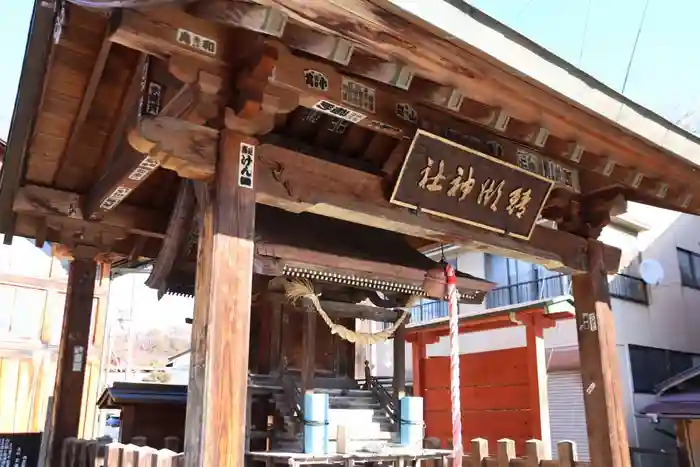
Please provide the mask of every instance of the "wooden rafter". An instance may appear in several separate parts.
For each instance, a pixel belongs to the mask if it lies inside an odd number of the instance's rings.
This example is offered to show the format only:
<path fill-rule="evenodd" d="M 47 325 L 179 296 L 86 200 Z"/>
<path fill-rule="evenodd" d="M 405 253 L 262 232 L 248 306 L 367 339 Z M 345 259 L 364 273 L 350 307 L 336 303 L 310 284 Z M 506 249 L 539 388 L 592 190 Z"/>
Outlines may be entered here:
<path fill-rule="evenodd" d="M 93 67 L 79 107 L 77 115 L 74 121 L 61 159 L 64 162 L 70 154 L 74 152 L 78 144 L 86 119 L 91 108 L 101 81 L 112 46 L 112 42 L 108 39 L 109 29 L 106 27 L 105 37 L 95 59 Z"/>
<path fill-rule="evenodd" d="M 386 22 L 384 8 L 391 8 L 388 3 L 377 1 L 379 7 L 356 0 L 349 2 L 331 1 L 319 10 L 318 6 L 297 0 L 250 3 L 217 1 L 202 3 L 190 11 L 199 21 L 206 19 L 212 22 L 192 22 L 193 16 L 168 16 L 168 24 L 174 27 L 177 21 L 202 27 L 198 33 L 205 37 L 222 37 L 222 30 L 214 28 L 213 24 L 234 26 L 276 38 L 287 46 L 330 61 L 343 68 L 324 64 L 338 73 L 343 71 L 367 79 L 372 83 L 389 83 L 402 73 L 402 66 L 411 71 L 411 78 L 403 88 L 411 92 L 401 97 L 409 102 L 427 104 L 445 113 L 488 126 L 559 161 L 568 160 L 576 166 L 608 178 L 603 183 L 631 188 L 660 205 L 691 210 L 698 198 L 689 187 L 693 186 L 682 169 L 670 159 L 672 173 L 686 184 L 680 187 L 651 174 L 663 172 L 648 158 L 643 158 L 637 168 L 638 160 L 629 156 L 640 153 L 650 156 L 654 151 L 646 143 L 626 134 L 609 135 L 610 126 L 604 132 L 599 119 L 541 91 L 538 87 L 493 64 L 474 51 L 466 51 L 426 30 L 413 26 L 399 15 Z M 386 104 L 383 108 L 388 111 L 377 120 L 372 114 L 361 123 L 374 130 L 399 136 L 414 129 L 403 130 L 401 122 L 397 122 L 393 105 Z M 157 51 L 161 54 L 174 51 L 172 43 L 165 44 L 162 29 L 148 38 L 148 15 L 139 18 L 143 37 L 133 46 Z M 356 49 L 351 59 L 334 59 L 331 52 L 338 49 L 338 41 L 346 41 L 346 50 Z M 409 52 L 404 48 L 405 40 L 399 37 L 399 32 L 416 36 L 413 42 L 427 45 Z M 352 26 L 368 23 L 390 39 L 379 43 L 370 29 Z M 300 59 L 300 64 L 312 65 L 315 71 L 324 71 L 323 63 Z M 301 97 L 301 104 L 312 106 L 318 103 L 318 94 L 314 99 Z M 546 103 L 544 115 L 531 112 L 542 102 Z M 343 29 L 336 28 L 337 18 L 348 19 Z M 585 118 L 586 124 L 578 124 L 577 118 Z M 576 113 L 577 119 L 561 117 Z M 192 50 L 180 52 L 192 57 Z M 286 69 L 281 63 L 277 70 Z M 590 128 L 602 129 L 593 133 Z"/>
<path fill-rule="evenodd" d="M 123 229 L 127 233 L 163 239 L 168 219 L 160 213 L 126 205 L 123 205 L 104 216 L 100 223 L 87 221 L 82 209 L 79 194 L 32 185 L 27 185 L 20 188 L 15 200 L 13 208 L 15 213 L 58 219 L 69 219 L 80 225 L 97 225 L 101 224 L 107 228 Z"/>

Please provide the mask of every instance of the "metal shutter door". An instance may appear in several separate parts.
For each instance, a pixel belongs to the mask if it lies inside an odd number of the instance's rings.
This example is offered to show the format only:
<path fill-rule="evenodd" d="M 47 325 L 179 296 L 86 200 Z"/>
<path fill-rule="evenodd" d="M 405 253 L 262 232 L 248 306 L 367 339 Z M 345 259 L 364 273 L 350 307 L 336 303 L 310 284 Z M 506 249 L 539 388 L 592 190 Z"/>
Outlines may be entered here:
<path fill-rule="evenodd" d="M 566 440 L 576 442 L 578 457 L 580 461 L 589 461 L 588 441 L 582 383 L 579 372 L 556 372 L 548 374 L 548 390 L 552 452 L 556 456 L 558 441 Z"/>

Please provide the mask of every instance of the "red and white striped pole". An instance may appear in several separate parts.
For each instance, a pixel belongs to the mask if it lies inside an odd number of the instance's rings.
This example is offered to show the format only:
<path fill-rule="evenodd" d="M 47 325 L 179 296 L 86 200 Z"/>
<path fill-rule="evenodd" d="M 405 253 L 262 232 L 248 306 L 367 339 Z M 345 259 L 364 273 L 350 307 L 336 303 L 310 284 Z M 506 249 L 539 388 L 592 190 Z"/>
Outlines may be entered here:
<path fill-rule="evenodd" d="M 450 379 L 452 414 L 453 465 L 457 467 L 462 465 L 463 453 L 460 396 L 459 340 L 458 316 L 459 310 L 457 297 L 456 278 L 456 274 L 454 268 L 448 263 L 445 270 L 447 282 L 447 293 L 449 313 L 450 349 L 450 359 L 451 375 Z"/>

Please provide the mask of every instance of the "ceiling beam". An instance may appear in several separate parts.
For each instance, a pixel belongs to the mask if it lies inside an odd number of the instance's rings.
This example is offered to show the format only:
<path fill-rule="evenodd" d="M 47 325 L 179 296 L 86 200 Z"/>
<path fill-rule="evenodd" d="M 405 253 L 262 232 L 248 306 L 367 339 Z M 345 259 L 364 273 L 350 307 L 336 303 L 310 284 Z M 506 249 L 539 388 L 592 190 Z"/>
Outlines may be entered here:
<path fill-rule="evenodd" d="M 256 151 L 258 162 L 255 166 L 256 202 L 294 212 L 308 212 L 442 242 L 458 244 L 473 244 L 513 257 L 522 257 L 553 269 L 569 269 L 577 272 L 586 271 L 586 240 L 577 236 L 538 226 L 534 230 L 530 242 L 522 241 L 455 222 L 437 219 L 427 215 L 416 215 L 408 210 L 391 205 L 387 199 L 383 177 L 345 167 L 307 155 L 268 144 L 261 144 Z M 147 152 L 158 146 L 162 151 L 150 153 L 165 167 L 177 171 L 180 176 L 200 180 L 209 180 L 214 175 L 218 134 L 215 130 L 169 119 L 144 120 L 130 135 L 130 142 L 138 151 Z M 606 246 L 608 271 L 617 271 L 620 250 Z"/>
<path fill-rule="evenodd" d="M 106 64 L 112 47 L 112 42 L 108 39 L 109 29 L 106 27 L 105 36 L 95 58 L 93 67 L 79 107 L 77 115 L 74 121 L 64 150 L 59 163 L 57 167 L 61 167 L 70 154 L 74 152 L 79 143 L 82 130 L 94 100 L 103 75 Z"/>
<path fill-rule="evenodd" d="M 86 226 L 94 226 L 101 224 L 109 228 L 121 229 L 130 234 L 134 234 L 161 239 L 165 237 L 165 232 L 168 221 L 167 215 L 158 212 L 127 205 L 122 205 L 113 211 L 107 213 L 99 223 L 85 219 L 79 194 L 33 185 L 26 185 L 21 187 L 15 199 L 13 209 L 16 213 L 56 219 L 71 219 L 74 224 Z"/>
<path fill-rule="evenodd" d="M 419 75 L 441 84 L 458 88 L 466 97 L 490 106 L 503 108 L 511 118 L 546 129 L 549 134 L 565 140 L 574 137 L 597 157 L 614 157 L 623 168 L 639 163 L 639 170 L 646 175 L 664 175 L 676 184 L 697 190 L 693 171 L 688 169 L 688 163 L 650 144 L 641 137 L 610 123 L 607 119 L 548 89 L 540 83 L 523 75 L 471 45 L 461 42 L 384 0 L 330 0 L 321 7 L 317 3 L 304 0 L 266 0 L 259 2 L 275 6 L 293 20 L 324 33 L 344 37 L 360 48 L 371 51 L 379 56 L 400 57 L 402 61 L 416 70 Z M 690 201 L 696 209 L 700 199 L 695 199 Z M 674 203 L 684 198 L 673 196 Z M 406 44 L 421 44 L 417 47 L 411 47 Z"/>

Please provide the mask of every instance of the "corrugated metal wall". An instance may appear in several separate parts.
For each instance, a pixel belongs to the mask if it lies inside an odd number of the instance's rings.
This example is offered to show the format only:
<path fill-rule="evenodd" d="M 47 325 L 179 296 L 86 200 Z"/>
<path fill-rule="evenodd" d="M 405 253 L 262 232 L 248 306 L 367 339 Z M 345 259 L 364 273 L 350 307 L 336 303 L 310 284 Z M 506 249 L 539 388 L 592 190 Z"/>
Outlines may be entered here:
<path fill-rule="evenodd" d="M 557 451 L 556 443 L 560 441 L 567 440 L 576 442 L 579 461 L 589 461 L 588 437 L 582 383 L 580 373 L 576 372 L 554 372 L 548 374 L 548 390 L 552 451 L 555 456 Z"/>
<path fill-rule="evenodd" d="M 53 393 L 56 368 L 57 348 L 60 341 L 64 307 L 67 274 L 59 261 L 51 256 L 51 248 L 38 249 L 30 240 L 15 238 L 12 246 L 0 245 L 0 432 L 42 431 L 44 426 L 48 399 Z M 100 388 L 100 364 L 102 353 L 109 287 L 109 270 L 105 267 L 100 271 L 93 308 L 91 335 L 83 397 L 83 410 L 81 424 L 81 435 L 92 438 L 96 414 L 95 402 Z"/>

